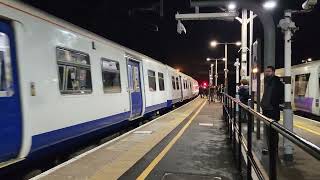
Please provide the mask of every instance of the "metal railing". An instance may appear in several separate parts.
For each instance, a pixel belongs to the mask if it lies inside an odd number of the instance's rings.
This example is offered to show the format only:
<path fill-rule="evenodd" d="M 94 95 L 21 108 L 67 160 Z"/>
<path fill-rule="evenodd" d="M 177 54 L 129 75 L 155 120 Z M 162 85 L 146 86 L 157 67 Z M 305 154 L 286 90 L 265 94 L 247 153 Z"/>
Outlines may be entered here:
<path fill-rule="evenodd" d="M 244 149 L 246 156 L 247 163 L 246 164 L 247 175 L 247 179 L 252 179 L 252 168 L 255 172 L 255 173 L 259 179 L 264 179 L 277 180 L 277 162 L 276 158 L 278 149 L 276 143 L 269 143 L 269 164 L 267 176 L 258 164 L 257 159 L 253 157 L 252 144 L 253 125 L 255 120 L 260 120 L 264 122 L 268 127 L 269 135 L 267 141 L 271 142 L 275 142 L 277 137 L 277 133 L 281 134 L 285 138 L 289 139 L 292 143 L 296 145 L 319 161 L 320 159 L 320 147 L 317 146 L 308 141 L 294 133 L 284 127 L 275 120 L 268 118 L 261 114 L 257 112 L 253 109 L 237 100 L 229 95 L 224 94 L 223 103 L 223 113 L 224 119 L 226 123 L 229 137 L 231 141 L 234 156 L 237 162 L 237 167 L 240 172 L 242 171 L 242 163 L 241 165 L 242 157 L 242 148 Z M 242 131 L 242 117 L 241 113 L 247 113 L 247 137 L 245 138 L 244 134 Z M 237 112 L 237 104 L 239 109 Z M 247 143 L 246 145 L 245 141 L 246 139 Z"/>

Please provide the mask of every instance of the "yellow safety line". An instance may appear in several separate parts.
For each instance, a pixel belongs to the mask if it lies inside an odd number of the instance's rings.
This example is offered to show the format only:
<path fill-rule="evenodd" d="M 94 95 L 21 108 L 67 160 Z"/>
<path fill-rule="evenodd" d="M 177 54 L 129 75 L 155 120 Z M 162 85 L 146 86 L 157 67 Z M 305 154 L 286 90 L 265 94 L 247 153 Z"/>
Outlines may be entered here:
<path fill-rule="evenodd" d="M 302 129 L 309 132 L 320 136 L 320 133 L 316 131 L 305 127 L 301 125 L 297 125 L 298 123 L 299 122 L 294 122 L 294 127 L 301 129 Z M 302 124 L 303 124 L 303 122 L 299 123 Z M 281 119 L 282 121 L 283 123 L 283 119 Z"/>
<path fill-rule="evenodd" d="M 317 135 L 320 135 L 320 133 L 310 129 L 303 127 L 305 126 L 299 126 L 301 125 L 294 124 L 294 126 L 295 126 L 306 131 L 308 131 Z"/>
<path fill-rule="evenodd" d="M 206 100 L 197 111 L 190 119 L 188 122 L 171 141 L 161 152 L 149 165 L 140 175 L 137 179 L 138 180 L 144 180 L 154 168 L 163 158 L 176 142 L 182 135 L 184 132 L 195 118 L 199 113 L 206 103 Z"/>

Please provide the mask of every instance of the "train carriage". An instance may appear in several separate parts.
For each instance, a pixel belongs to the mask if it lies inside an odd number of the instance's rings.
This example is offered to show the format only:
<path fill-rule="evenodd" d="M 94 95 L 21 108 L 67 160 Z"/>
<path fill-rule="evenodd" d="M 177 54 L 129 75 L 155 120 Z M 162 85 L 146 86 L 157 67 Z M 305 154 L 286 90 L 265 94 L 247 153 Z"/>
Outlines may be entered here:
<path fill-rule="evenodd" d="M 144 55 L 119 45 L 85 30 L 18 2 L 6 0 L 1 0 L 0 5 L 0 129 L 0 164 L 5 165 L 26 158 L 31 155 L 36 157 L 39 152 L 49 153 L 48 149 L 56 148 L 62 150 L 66 149 L 71 142 L 76 143 L 92 136 L 96 133 L 109 131 L 117 125 L 142 117 L 148 113 L 172 106 L 172 104 L 183 101 L 183 96 L 190 98 L 189 94 L 192 93 L 192 97 L 197 96 L 196 89 L 197 82 L 191 78 L 186 80 L 192 81 L 192 89 L 186 87 L 183 95 L 181 78 L 186 76 L 170 67 Z"/>

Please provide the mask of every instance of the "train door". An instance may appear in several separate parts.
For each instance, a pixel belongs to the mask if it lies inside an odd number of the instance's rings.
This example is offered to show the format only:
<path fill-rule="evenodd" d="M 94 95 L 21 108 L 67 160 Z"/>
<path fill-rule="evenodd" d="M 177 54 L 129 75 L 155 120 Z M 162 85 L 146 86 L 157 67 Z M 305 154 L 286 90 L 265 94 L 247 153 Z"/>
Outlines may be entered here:
<path fill-rule="evenodd" d="M 140 63 L 136 61 L 129 59 L 127 60 L 128 76 L 128 84 L 130 97 L 131 109 L 131 118 L 134 118 L 140 116 L 142 112 L 143 106 L 142 92 L 141 85 L 141 80 L 140 75 L 141 77 L 140 68 Z"/>
<path fill-rule="evenodd" d="M 14 158 L 18 155 L 20 148 L 22 140 L 22 114 L 21 109 L 19 88 L 17 66 L 15 50 L 14 37 L 13 30 L 8 22 L 0 22 L 0 162 L 6 161 Z"/>
<path fill-rule="evenodd" d="M 183 93 L 183 89 L 184 87 L 182 83 L 182 78 L 183 77 L 179 76 L 179 82 L 181 89 L 180 87 L 181 93 L 181 100 L 182 102 L 184 98 Z"/>

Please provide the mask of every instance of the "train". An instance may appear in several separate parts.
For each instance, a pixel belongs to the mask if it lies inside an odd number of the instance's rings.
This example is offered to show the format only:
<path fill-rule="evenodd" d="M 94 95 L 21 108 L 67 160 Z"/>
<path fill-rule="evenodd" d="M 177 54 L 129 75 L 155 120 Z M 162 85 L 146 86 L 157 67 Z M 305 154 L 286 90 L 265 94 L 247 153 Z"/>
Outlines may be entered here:
<path fill-rule="evenodd" d="M 79 27 L 20 2 L 8 0 L 0 0 L 0 168 L 31 157 L 36 158 L 40 154 L 53 153 L 57 150 L 63 150 L 78 143 L 97 132 L 107 132 L 121 123 L 134 121 L 163 109 L 170 108 L 176 104 L 196 97 L 199 92 L 199 86 L 197 81 L 191 77 L 169 66 L 147 56 L 113 42 Z"/>
<path fill-rule="evenodd" d="M 291 90 L 291 104 L 294 111 L 299 111 L 304 113 L 313 115 L 320 116 L 320 109 L 319 105 L 320 93 L 320 61 L 314 61 L 292 66 L 291 71 L 292 75 L 291 76 L 292 89 Z M 279 77 L 281 81 L 283 81 L 284 73 L 284 68 L 276 69 L 275 74 Z M 264 88 L 263 84 L 264 80 L 264 76 L 265 75 L 261 74 L 261 88 L 260 97 L 262 97 Z"/>

